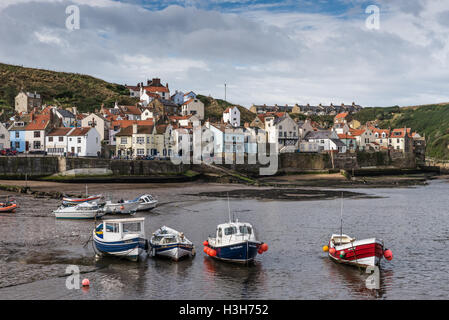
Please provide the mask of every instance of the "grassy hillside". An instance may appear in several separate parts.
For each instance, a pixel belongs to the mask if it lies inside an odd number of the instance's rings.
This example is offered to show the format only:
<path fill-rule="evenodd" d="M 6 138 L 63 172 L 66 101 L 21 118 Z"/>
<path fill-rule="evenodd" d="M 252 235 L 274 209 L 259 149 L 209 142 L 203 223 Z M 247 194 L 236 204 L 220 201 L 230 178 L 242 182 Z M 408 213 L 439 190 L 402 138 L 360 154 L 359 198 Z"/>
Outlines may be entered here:
<path fill-rule="evenodd" d="M 101 104 L 112 105 L 117 99 L 119 103 L 126 104 L 133 104 L 137 101 L 129 97 L 129 91 L 122 85 L 110 83 L 90 76 L 73 73 L 60 72 L 9 65 L 0 63 L 0 109 L 7 111 L 13 110 L 15 96 L 17 95 L 22 88 L 26 91 L 32 92 L 36 91 L 42 95 L 45 104 L 58 105 L 62 107 L 76 106 L 81 112 L 88 111 L 100 108 Z"/>
<path fill-rule="evenodd" d="M 443 160 L 449 160 L 449 103 L 443 104 L 427 105 L 410 107 L 370 108 L 365 108 L 354 116 L 357 119 L 364 123 L 369 120 L 378 120 L 380 128 L 399 128 L 408 127 L 422 135 L 425 135 L 427 143 L 427 156 Z"/>

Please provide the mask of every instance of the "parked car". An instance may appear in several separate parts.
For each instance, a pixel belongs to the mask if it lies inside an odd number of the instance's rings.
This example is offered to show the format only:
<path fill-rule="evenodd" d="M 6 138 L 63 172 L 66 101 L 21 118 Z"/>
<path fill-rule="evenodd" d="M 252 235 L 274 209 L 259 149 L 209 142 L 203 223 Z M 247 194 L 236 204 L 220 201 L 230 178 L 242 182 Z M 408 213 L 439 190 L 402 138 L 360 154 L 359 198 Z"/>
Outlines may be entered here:
<path fill-rule="evenodd" d="M 15 156 L 17 154 L 17 150 L 9 149 L 4 149 L 0 151 L 0 154 L 4 156 Z"/>

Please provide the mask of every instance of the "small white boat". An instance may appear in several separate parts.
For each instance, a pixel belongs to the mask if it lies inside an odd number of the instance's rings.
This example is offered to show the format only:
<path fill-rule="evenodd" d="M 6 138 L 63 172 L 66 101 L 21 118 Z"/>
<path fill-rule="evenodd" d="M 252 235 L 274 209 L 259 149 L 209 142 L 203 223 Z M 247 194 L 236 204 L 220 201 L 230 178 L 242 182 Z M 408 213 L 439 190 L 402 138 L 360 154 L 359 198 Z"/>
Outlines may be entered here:
<path fill-rule="evenodd" d="M 125 258 L 130 260 L 137 261 L 142 253 L 148 249 L 148 242 L 145 237 L 144 222 L 145 218 L 128 218 L 126 219 L 121 219 L 105 220 L 93 230 L 94 247 L 97 254 L 101 256 L 113 256 Z"/>
<path fill-rule="evenodd" d="M 56 218 L 61 219 L 91 219 L 100 217 L 104 215 L 104 213 L 100 206 L 95 202 L 91 203 L 82 203 L 75 206 L 70 206 L 68 207 L 62 206 L 55 210 L 53 212 Z"/>
<path fill-rule="evenodd" d="M 140 203 L 136 202 L 132 202 L 120 201 L 116 203 L 113 202 L 109 200 L 107 200 L 104 206 L 104 210 L 106 214 L 131 214 L 131 215 L 135 214 Z"/>
<path fill-rule="evenodd" d="M 135 202 L 139 204 L 137 208 L 137 211 L 147 211 L 151 210 L 157 206 L 158 200 L 154 199 L 151 194 L 146 194 L 141 196 L 140 196 L 133 200 L 129 201 L 125 201 L 125 203 L 128 202 Z"/>
<path fill-rule="evenodd" d="M 187 256 L 192 257 L 195 255 L 195 251 L 194 246 L 192 242 L 186 238 L 184 234 L 166 226 L 163 226 L 155 232 L 154 232 L 150 241 L 150 248 L 151 256 L 158 256 L 167 257 L 177 261 L 182 258 Z"/>

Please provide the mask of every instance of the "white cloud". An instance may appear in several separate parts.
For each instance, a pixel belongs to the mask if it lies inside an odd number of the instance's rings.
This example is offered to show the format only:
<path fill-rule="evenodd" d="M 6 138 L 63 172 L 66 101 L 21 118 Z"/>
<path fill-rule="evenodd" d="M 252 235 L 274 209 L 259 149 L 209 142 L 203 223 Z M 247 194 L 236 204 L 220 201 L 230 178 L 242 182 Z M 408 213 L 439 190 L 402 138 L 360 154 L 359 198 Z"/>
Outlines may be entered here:
<path fill-rule="evenodd" d="M 352 9 L 349 16 L 337 16 L 296 12 L 275 12 L 263 9 L 235 12 L 231 14 L 196 9 L 193 2 L 187 7 L 172 6 L 160 11 L 149 11 L 134 5 L 108 0 L 87 1 L 38 0 L 40 3 L 23 0 L 2 2 L 0 6 L 0 61 L 22 65 L 91 74 L 109 81 L 129 84 L 144 81 L 150 77 L 160 77 L 163 82 L 168 82 L 171 89 L 192 90 L 222 98 L 224 81 L 228 84 L 228 97 L 230 101 L 248 106 L 252 103 L 282 104 L 305 103 L 349 103 L 353 101 L 368 106 L 406 105 L 449 101 L 448 75 L 449 49 L 449 24 L 445 21 L 449 14 L 449 5 L 444 1 L 378 1 L 381 5 L 381 29 L 377 31 L 366 30 L 364 9 Z M 65 7 L 73 1 L 80 6 L 82 29 L 70 32 L 65 28 Z M 347 1 L 360 4 L 359 0 Z"/>

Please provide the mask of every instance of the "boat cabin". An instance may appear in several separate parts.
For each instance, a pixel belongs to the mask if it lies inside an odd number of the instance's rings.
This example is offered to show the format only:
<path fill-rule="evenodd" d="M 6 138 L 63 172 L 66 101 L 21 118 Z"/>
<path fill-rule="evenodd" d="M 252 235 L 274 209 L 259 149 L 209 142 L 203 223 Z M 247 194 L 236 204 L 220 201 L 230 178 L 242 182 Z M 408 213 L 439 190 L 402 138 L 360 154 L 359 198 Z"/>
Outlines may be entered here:
<path fill-rule="evenodd" d="M 335 245 L 347 244 L 352 242 L 356 240 L 355 239 L 348 236 L 349 235 L 342 234 L 344 235 L 337 234 L 333 234 L 331 238 L 332 243 Z"/>
<path fill-rule="evenodd" d="M 230 243 L 235 241 L 256 240 L 253 227 L 248 223 L 240 222 L 237 221 L 218 225 L 216 231 L 216 238 L 215 236 L 216 245 Z"/>
<path fill-rule="evenodd" d="M 120 241 L 129 239 L 134 238 L 139 236 L 145 238 L 144 223 L 145 218 L 130 218 L 128 219 L 116 219 L 104 220 L 101 224 L 96 227 L 95 232 L 97 236 L 105 241 Z"/>

